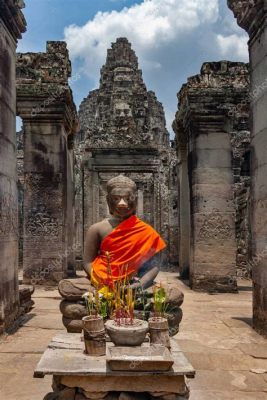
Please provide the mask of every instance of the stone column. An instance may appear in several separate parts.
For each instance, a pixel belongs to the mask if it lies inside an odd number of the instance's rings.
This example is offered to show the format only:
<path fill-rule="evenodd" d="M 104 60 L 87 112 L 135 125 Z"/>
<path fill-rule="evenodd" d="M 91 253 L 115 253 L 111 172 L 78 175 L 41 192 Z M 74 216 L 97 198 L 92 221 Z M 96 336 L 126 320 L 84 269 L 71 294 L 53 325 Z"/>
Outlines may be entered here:
<path fill-rule="evenodd" d="M 247 31 L 250 37 L 249 44 L 251 83 L 251 107 L 252 115 L 251 168 L 252 191 L 251 208 L 252 261 L 253 287 L 253 326 L 261 334 L 267 335 L 267 223 L 266 219 L 267 201 L 267 183 L 266 179 L 267 169 L 266 155 L 267 141 L 267 70 L 266 66 L 267 54 L 267 0 L 245 0 L 241 1 L 233 0 L 229 0 L 228 5 L 233 11 L 239 25 Z"/>
<path fill-rule="evenodd" d="M 178 174 L 179 210 L 178 212 L 179 216 L 179 270 L 181 278 L 188 279 L 189 277 L 190 251 L 190 198 L 189 185 L 188 168 L 188 164 L 187 141 L 186 134 L 182 125 L 177 123 L 176 119 L 173 124 L 173 129 L 176 134 L 177 141 L 178 170 Z"/>
<path fill-rule="evenodd" d="M 26 23 L 17 1 L 11 0 L 0 0 L 0 113 L 0 334 L 8 328 L 16 316 L 19 306 L 18 273 L 18 248 L 17 191 L 16 150 L 16 106 L 15 69 L 17 40 L 21 38 L 21 33 L 25 31 L 26 27 Z"/>
<path fill-rule="evenodd" d="M 65 42 L 47 42 L 47 53 L 37 53 L 17 54 L 17 111 L 23 120 L 24 134 L 24 179 L 25 183 L 24 206 L 23 278 L 25 283 L 54 284 L 73 271 L 74 265 L 74 196 L 72 135 L 77 127 L 77 114 L 68 80 L 71 74 L 71 67 Z"/>
<path fill-rule="evenodd" d="M 180 188 L 182 202 L 180 212 L 182 224 L 185 230 L 181 227 L 181 233 L 187 236 L 188 232 L 187 228 L 190 222 L 190 284 L 193 289 L 214 292 L 231 292 L 236 291 L 236 251 L 235 228 L 235 208 L 233 194 L 232 152 L 231 133 L 233 129 L 233 115 L 237 114 L 236 105 L 247 96 L 247 65 L 242 63 L 220 62 L 203 64 L 200 75 L 189 78 L 187 84 L 183 86 L 179 94 L 179 111 L 176 116 L 174 125 L 178 127 L 176 131 L 178 147 L 178 151 L 182 156 L 180 173 L 186 185 Z M 188 237 L 182 236 L 181 246 L 185 246 L 185 260 L 182 260 L 182 268 L 188 257 Z M 188 215 L 187 188 L 187 178 L 189 183 L 190 209 L 190 221 Z M 187 141 L 187 157 L 188 177 L 186 177 L 185 152 Z"/>

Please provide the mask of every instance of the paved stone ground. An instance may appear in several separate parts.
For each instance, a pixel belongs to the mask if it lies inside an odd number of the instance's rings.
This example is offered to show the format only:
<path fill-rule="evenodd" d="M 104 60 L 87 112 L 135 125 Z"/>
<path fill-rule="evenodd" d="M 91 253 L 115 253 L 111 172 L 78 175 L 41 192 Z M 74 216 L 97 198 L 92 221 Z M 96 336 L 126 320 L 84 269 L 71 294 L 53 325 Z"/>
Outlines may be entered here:
<path fill-rule="evenodd" d="M 196 378 L 188 381 L 191 391 L 190 400 L 267 400 L 267 341 L 253 331 L 251 327 L 251 290 L 250 283 L 242 280 L 239 294 L 225 294 L 211 295 L 193 292 L 180 281 L 176 281 L 185 294 L 185 301 L 183 307 L 184 315 L 180 331 L 176 338 L 186 355 L 197 371 Z M 0 342 L 0 400 L 42 400 L 45 394 L 51 390 L 51 376 L 40 379 L 33 378 L 33 370 L 50 340 L 58 331 L 63 329 L 59 308 L 60 299 L 57 290 L 46 290 L 42 288 L 36 288 L 34 295 L 35 307 L 25 319 L 22 326 L 14 333 L 2 338 Z M 163 279 L 176 280 L 175 275 L 165 273 Z"/>

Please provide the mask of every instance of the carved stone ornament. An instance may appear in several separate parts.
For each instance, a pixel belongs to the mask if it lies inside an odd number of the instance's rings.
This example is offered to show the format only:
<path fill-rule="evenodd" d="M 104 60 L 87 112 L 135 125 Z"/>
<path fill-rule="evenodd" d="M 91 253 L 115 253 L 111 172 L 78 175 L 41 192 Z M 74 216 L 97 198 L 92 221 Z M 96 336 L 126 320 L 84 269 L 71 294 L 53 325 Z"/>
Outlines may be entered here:
<path fill-rule="evenodd" d="M 199 237 L 203 239 L 227 239 L 232 237 L 232 233 L 231 228 L 227 220 L 228 219 L 225 219 L 223 215 L 219 214 L 217 210 L 215 210 L 211 213 L 207 214 L 204 218 L 202 226 L 199 232 Z"/>
<path fill-rule="evenodd" d="M 86 145 L 92 148 L 118 147 L 120 148 L 141 146 L 142 147 L 155 147 L 159 144 L 168 145 L 168 133 L 166 129 L 164 113 L 162 105 L 157 99 L 154 92 L 147 90 L 142 78 L 142 73 L 138 68 L 138 61 L 134 51 L 131 49 L 131 45 L 126 38 L 119 38 L 116 42 L 112 44 L 112 48 L 108 50 L 106 64 L 101 68 L 100 88 L 89 93 L 88 97 L 84 99 L 80 107 L 80 119 L 81 127 Z"/>
<path fill-rule="evenodd" d="M 38 209 L 33 209 L 30 214 L 27 220 L 26 227 L 27 233 L 33 236 L 38 237 L 46 237 L 55 238 L 59 236 L 60 230 L 59 224 L 58 220 L 51 215 L 43 206 Z"/>

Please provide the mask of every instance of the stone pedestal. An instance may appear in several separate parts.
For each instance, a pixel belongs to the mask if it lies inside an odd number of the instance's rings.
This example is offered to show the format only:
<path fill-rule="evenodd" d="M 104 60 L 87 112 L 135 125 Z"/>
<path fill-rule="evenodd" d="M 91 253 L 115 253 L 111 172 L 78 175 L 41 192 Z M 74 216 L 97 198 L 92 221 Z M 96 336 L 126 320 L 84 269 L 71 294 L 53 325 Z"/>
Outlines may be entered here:
<path fill-rule="evenodd" d="M 99 399 L 105 398 L 107 400 L 115 397 L 115 399 L 142 399 L 146 398 L 150 400 L 156 398 L 159 400 L 187 400 L 189 397 L 189 390 L 187 386 L 186 377 L 194 378 L 195 374 L 194 369 L 184 355 L 176 341 L 171 338 L 171 352 L 174 363 L 172 367 L 169 371 L 139 371 L 138 366 L 143 361 L 136 361 L 135 366 L 132 370 L 115 371 L 111 370 L 107 364 L 106 356 L 92 356 L 84 355 L 84 344 L 81 340 L 80 334 L 67 334 L 61 333 L 55 336 L 44 353 L 35 369 L 34 374 L 34 378 L 42 378 L 46 375 L 53 375 L 53 392 L 47 395 L 43 400 L 53 400 L 68 399 L 72 400 Z M 113 346 L 112 342 L 107 342 L 107 347 Z M 148 347 L 150 343 L 144 343 L 142 347 Z"/>
<path fill-rule="evenodd" d="M 19 304 L 18 275 L 18 249 L 17 184 L 16 157 L 16 98 L 15 75 L 16 50 L 17 40 L 21 38 L 21 33 L 25 31 L 26 22 L 16 1 L 12 0 L 0 0 L 0 113 L 0 333 L 7 329 L 17 315 Z"/>
<path fill-rule="evenodd" d="M 252 186 L 251 217 L 252 253 L 253 285 L 253 326 L 260 333 L 267 335 L 267 225 L 266 220 L 267 198 L 267 184 L 266 180 L 267 168 L 266 158 L 267 136 L 267 94 L 266 90 L 267 84 L 267 71 L 266 67 L 267 51 L 267 0 L 246 1 L 228 0 L 228 5 L 233 11 L 239 25 L 247 31 L 250 37 L 249 45 L 251 80 L 251 86 L 252 136 L 251 172 Z"/>
<path fill-rule="evenodd" d="M 203 290 L 211 292 L 231 292 L 236 291 L 236 257 L 235 214 L 232 161 L 232 136 L 241 136 L 247 134 L 246 129 L 237 122 L 242 118 L 247 122 L 248 118 L 247 106 L 240 110 L 236 107 L 248 94 L 248 72 L 247 65 L 242 63 L 219 62 L 203 64 L 200 75 L 189 78 L 187 83 L 182 88 L 179 94 L 179 109 L 173 126 L 176 132 L 177 140 L 177 148 L 180 161 L 179 168 L 181 205 L 180 206 L 180 247 L 184 246 L 184 252 L 180 267 L 182 273 L 186 270 L 190 248 L 189 274 L 191 287 L 196 290 Z M 189 242 L 189 228 L 190 230 L 190 245 Z"/>
<path fill-rule="evenodd" d="M 74 230 L 74 194 L 72 137 L 77 125 L 77 118 L 76 111 L 68 81 L 71 71 L 66 44 L 62 42 L 47 42 L 47 53 L 39 53 L 17 54 L 17 103 L 18 113 L 23 120 L 24 138 L 24 232 L 23 255 L 23 279 L 25 283 L 40 284 L 55 284 L 74 270 L 74 248 L 73 244 Z"/>

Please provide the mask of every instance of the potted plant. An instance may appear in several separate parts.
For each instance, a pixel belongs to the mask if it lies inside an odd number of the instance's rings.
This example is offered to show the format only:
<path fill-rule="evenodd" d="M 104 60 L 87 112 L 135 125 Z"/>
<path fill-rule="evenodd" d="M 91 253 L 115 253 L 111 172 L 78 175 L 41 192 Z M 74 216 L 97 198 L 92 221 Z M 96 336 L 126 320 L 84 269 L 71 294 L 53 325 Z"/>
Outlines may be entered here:
<path fill-rule="evenodd" d="M 153 291 L 153 299 L 154 309 L 153 316 L 149 318 L 148 322 L 149 324 L 150 344 L 159 344 L 164 346 L 170 348 L 169 330 L 168 321 L 164 316 L 166 309 L 166 293 L 164 288 L 160 284 L 154 286 Z"/>
<path fill-rule="evenodd" d="M 95 294 L 88 292 L 83 295 L 84 299 L 85 299 L 88 316 L 82 317 L 84 337 L 85 347 L 85 353 L 89 355 L 96 356 L 106 355 L 106 348 L 105 331 L 103 317 L 100 312 L 105 313 L 105 301 L 101 301 L 98 291 L 96 291 Z"/>
<path fill-rule="evenodd" d="M 148 323 L 140 319 L 134 318 L 134 308 L 136 292 L 130 286 L 129 278 L 127 277 L 123 280 L 113 282 L 113 308 L 111 316 L 112 319 L 108 320 L 105 325 L 108 333 L 113 343 L 118 346 L 138 346 L 142 344 L 148 331 Z"/>

